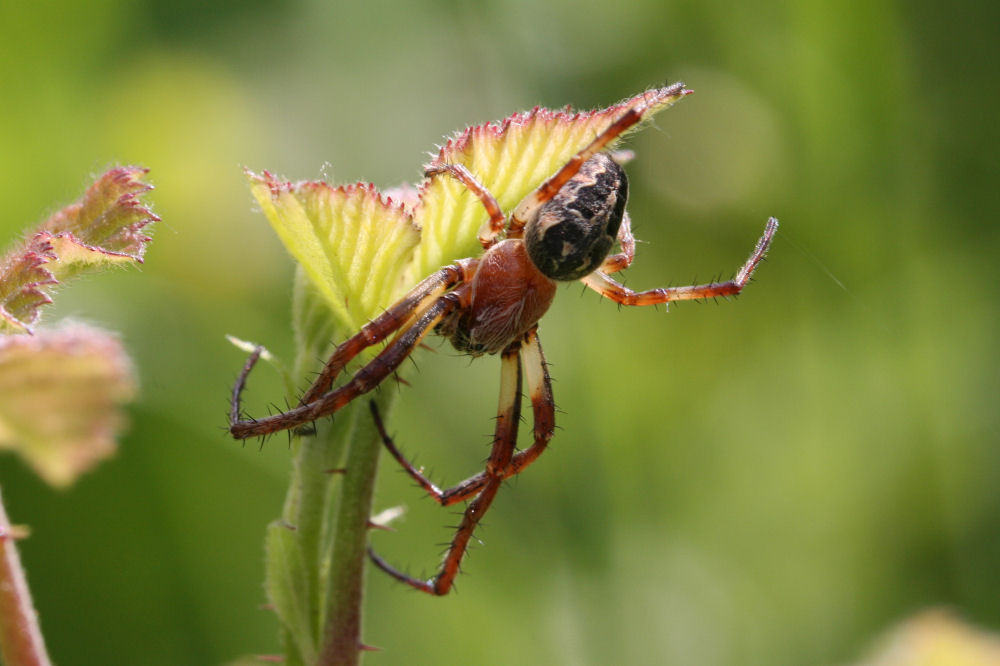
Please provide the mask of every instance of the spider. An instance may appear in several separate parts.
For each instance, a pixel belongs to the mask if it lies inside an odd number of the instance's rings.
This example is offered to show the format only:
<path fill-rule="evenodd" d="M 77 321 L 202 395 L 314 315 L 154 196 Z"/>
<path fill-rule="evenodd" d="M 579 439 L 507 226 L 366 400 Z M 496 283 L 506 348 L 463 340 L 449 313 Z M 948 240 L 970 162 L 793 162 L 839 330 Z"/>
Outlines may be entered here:
<path fill-rule="evenodd" d="M 446 490 L 436 486 L 402 455 L 386 431 L 373 402 L 372 414 L 385 447 L 417 484 L 442 506 L 469 502 L 436 575 L 424 581 L 399 571 L 369 548 L 372 563 L 396 579 L 428 594 L 445 595 L 451 589 L 475 528 L 489 508 L 504 480 L 523 471 L 541 455 L 553 435 L 555 410 L 550 379 L 537 332 L 538 322 L 551 305 L 558 283 L 576 280 L 619 304 L 640 306 L 740 294 L 766 253 L 779 224 L 771 217 L 751 256 L 731 281 L 635 292 L 608 276 L 631 265 L 636 245 L 626 208 L 628 181 L 617 154 L 604 152 L 611 142 L 642 119 L 641 111 L 631 107 L 523 200 L 506 216 L 494 196 L 463 164 L 431 163 L 425 176 L 454 178 L 480 200 L 490 220 L 478 237 L 485 252 L 477 258 L 464 258 L 435 272 L 337 348 L 296 407 L 261 419 L 240 418 L 240 398 L 248 375 L 262 352 L 256 349 L 246 363 L 233 390 L 229 430 L 237 440 L 303 427 L 319 418 L 330 415 L 375 388 L 395 371 L 431 330 L 448 339 L 458 351 L 475 356 L 499 353 L 501 368 L 499 405 L 491 450 L 483 471 Z M 527 383 L 533 414 L 533 442 L 523 450 L 516 449 L 523 380 Z M 363 349 L 390 339 L 387 345 L 345 383 L 334 388 L 336 377 Z M 617 241 L 620 252 L 610 254 Z"/>

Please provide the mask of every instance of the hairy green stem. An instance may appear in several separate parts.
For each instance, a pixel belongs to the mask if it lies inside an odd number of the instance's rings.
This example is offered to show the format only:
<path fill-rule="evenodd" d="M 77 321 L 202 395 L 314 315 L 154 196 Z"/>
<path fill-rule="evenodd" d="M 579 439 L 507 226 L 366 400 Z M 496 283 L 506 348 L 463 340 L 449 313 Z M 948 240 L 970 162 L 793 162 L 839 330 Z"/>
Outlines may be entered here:
<path fill-rule="evenodd" d="M 358 664 L 363 644 L 361 634 L 364 579 L 369 527 L 377 468 L 381 444 L 377 430 L 363 405 L 357 405 L 361 413 L 348 448 L 344 475 L 330 553 L 331 564 L 326 584 L 326 619 L 323 631 L 323 646 L 318 663 L 327 666 L 353 666 Z M 389 399 L 390 392 L 383 392 L 374 399 L 382 408 Z"/>
<path fill-rule="evenodd" d="M 301 438 L 293 468 L 293 483 L 286 501 L 286 520 L 293 521 L 301 555 L 301 564 L 307 592 L 305 615 L 306 627 L 299 627 L 299 633 L 307 635 L 309 648 L 304 657 L 311 666 L 318 654 L 323 614 L 323 582 L 321 573 L 328 550 L 325 546 L 328 516 L 330 511 L 331 488 L 336 482 L 330 471 L 338 466 L 343 452 L 343 442 L 349 439 L 353 424 L 353 409 L 335 422 L 319 425 L 315 436 Z"/>
<path fill-rule="evenodd" d="M 0 656 L 3 664 L 14 666 L 49 666 L 50 662 L 30 593 L 12 533 L 12 529 L 5 510 L 0 499 Z"/>
<path fill-rule="evenodd" d="M 268 534 L 268 592 L 282 621 L 287 664 L 338 666 L 358 664 L 362 647 L 361 631 L 364 576 L 369 523 L 380 445 L 378 434 L 368 413 L 367 399 L 360 399 L 337 414 L 334 421 L 319 424 L 316 435 L 296 439 L 292 477 L 281 520 L 271 525 Z M 391 399 L 389 392 L 382 392 L 374 399 L 384 407 Z"/>

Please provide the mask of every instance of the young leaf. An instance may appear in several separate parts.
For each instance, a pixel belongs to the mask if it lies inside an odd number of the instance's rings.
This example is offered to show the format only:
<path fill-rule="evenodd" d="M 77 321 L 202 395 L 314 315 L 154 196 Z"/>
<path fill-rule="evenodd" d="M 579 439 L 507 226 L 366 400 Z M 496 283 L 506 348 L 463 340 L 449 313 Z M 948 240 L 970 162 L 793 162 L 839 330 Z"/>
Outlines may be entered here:
<path fill-rule="evenodd" d="M 36 236 L 30 239 L 21 247 L 5 256 L 0 263 L 0 333 L 21 332 L 30 332 L 29 326 L 37 319 L 39 307 L 52 302 L 46 291 L 47 287 L 57 284 L 56 278 L 43 265 L 56 258 L 48 242 Z"/>
<path fill-rule="evenodd" d="M 54 331 L 43 331 L 33 336 L 0 336 L 0 447 L 17 451 L 41 477 L 54 486 L 63 487 L 69 485 L 82 473 L 115 451 L 115 437 L 124 423 L 118 406 L 134 397 L 136 387 L 131 364 L 118 339 L 111 334 L 91 328 L 79 325 Z"/>
<path fill-rule="evenodd" d="M 119 167 L 108 171 L 93 184 L 79 201 L 59 211 L 30 234 L 26 241 L 9 251 L 0 262 L 0 333 L 31 332 L 31 325 L 38 319 L 40 306 L 51 302 L 50 290 L 61 281 L 89 270 L 98 270 L 116 264 L 141 262 L 149 237 L 142 233 L 143 227 L 158 219 L 139 197 L 152 187 L 140 180 L 147 170 L 135 167 Z"/>
<path fill-rule="evenodd" d="M 357 330 L 404 289 L 403 275 L 420 235 L 408 212 L 402 205 L 378 193 L 373 185 L 358 184 L 336 187 L 320 182 L 281 182 L 266 172 L 260 175 L 247 171 L 251 188 L 269 221 L 288 251 L 299 263 L 338 321 L 338 328 L 345 331 Z"/>
<path fill-rule="evenodd" d="M 55 239 L 54 244 L 65 241 L 71 242 L 78 247 L 77 251 L 88 251 L 101 255 L 83 262 L 87 264 L 104 261 L 130 260 L 141 263 L 147 244 L 151 239 L 141 232 L 144 227 L 158 219 L 138 198 L 153 187 L 139 180 L 148 170 L 135 167 L 117 167 L 106 172 L 88 189 L 81 200 L 61 210 L 40 226 L 40 230 L 49 234 Z M 62 262 L 63 254 L 56 252 Z"/>

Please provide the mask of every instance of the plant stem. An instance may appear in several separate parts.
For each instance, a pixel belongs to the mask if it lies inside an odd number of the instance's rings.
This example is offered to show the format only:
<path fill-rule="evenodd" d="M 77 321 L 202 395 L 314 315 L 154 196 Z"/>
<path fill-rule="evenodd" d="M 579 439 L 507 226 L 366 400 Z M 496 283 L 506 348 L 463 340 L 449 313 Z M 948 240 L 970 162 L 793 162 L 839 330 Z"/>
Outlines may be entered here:
<path fill-rule="evenodd" d="M 332 540 L 329 516 L 334 515 L 335 490 L 340 477 L 329 472 L 340 465 L 345 446 L 351 441 L 355 411 L 355 406 L 349 406 L 338 414 L 336 420 L 317 423 L 315 435 L 296 437 L 293 441 L 294 457 L 290 482 L 281 518 L 269 526 L 267 542 L 268 566 L 267 590 L 282 623 L 287 663 L 291 666 L 315 666 L 320 650 L 321 632 L 325 622 L 326 577 L 322 574 L 328 569 Z"/>
<path fill-rule="evenodd" d="M 24 572 L 22 568 L 7 514 L 0 498 L 0 654 L 3 664 L 10 666 L 49 666 L 50 662 L 44 642 Z"/>
<path fill-rule="evenodd" d="M 362 607 L 368 528 L 381 441 L 368 412 L 367 397 L 339 411 L 334 420 L 318 423 L 316 435 L 297 438 L 291 481 L 281 520 L 270 525 L 268 536 L 268 592 L 282 622 L 287 664 L 345 666 L 358 664 L 362 648 L 361 633 Z M 391 401 L 391 392 L 383 391 L 373 398 L 382 405 Z M 343 466 L 344 473 L 330 474 Z"/>
<path fill-rule="evenodd" d="M 367 417 L 367 409 L 362 409 L 347 451 L 346 466 L 331 549 L 331 565 L 326 586 L 326 622 L 323 631 L 323 646 L 318 663 L 324 666 L 354 666 L 359 663 L 361 649 L 362 605 L 369 525 L 381 442 L 373 421 Z M 391 399 L 391 392 L 385 390 L 374 398 L 382 409 Z"/>

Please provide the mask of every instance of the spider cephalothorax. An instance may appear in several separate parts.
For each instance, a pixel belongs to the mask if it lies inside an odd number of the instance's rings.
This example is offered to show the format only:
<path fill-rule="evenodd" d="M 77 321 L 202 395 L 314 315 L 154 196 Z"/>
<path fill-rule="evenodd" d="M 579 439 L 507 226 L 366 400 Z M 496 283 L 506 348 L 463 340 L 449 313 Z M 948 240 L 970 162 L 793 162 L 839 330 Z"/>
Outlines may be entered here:
<path fill-rule="evenodd" d="M 556 283 L 540 272 L 529 257 L 525 243 L 520 239 L 505 239 L 490 247 L 474 267 L 474 276 L 452 292 L 461 306 L 446 316 L 436 328 L 436 332 L 448 338 L 458 351 L 477 355 L 498 353 L 533 328 L 548 309 L 555 294 Z"/>
<path fill-rule="evenodd" d="M 474 355 L 501 354 L 501 391 L 492 449 L 484 471 L 449 489 L 439 489 L 405 459 L 387 435 L 372 402 L 373 415 L 387 449 L 414 480 L 442 505 L 469 502 L 439 571 L 431 580 L 418 580 L 398 571 L 372 552 L 373 561 L 392 576 L 422 591 L 440 595 L 449 592 L 474 530 L 505 479 L 522 471 L 544 451 L 554 431 L 554 407 L 551 385 L 536 328 L 554 298 L 557 281 L 578 280 L 605 297 L 623 305 L 648 305 L 739 294 L 764 256 L 778 227 L 772 217 L 749 259 L 729 282 L 633 292 L 608 276 L 632 263 L 635 244 L 625 207 L 629 188 L 623 168 L 604 150 L 621 134 L 642 120 L 645 109 L 638 105 L 628 108 L 585 147 L 520 202 L 507 216 L 492 193 L 462 164 L 433 163 L 425 170 L 428 178 L 448 177 L 456 179 L 480 200 L 490 220 L 479 237 L 485 253 L 476 258 L 461 259 L 432 274 L 339 346 L 295 408 L 260 419 L 241 418 L 240 396 L 249 373 L 261 352 L 254 352 L 234 386 L 229 430 L 238 440 L 300 427 L 337 411 L 391 376 L 430 330 L 448 338 L 458 350 Z M 533 442 L 527 449 L 516 451 L 522 381 L 526 381 L 533 412 Z M 388 340 L 386 347 L 342 385 L 334 386 L 336 378 L 363 349 Z M 678 84 L 656 92 L 677 97 L 687 92 Z M 610 254 L 617 241 L 620 252 Z"/>

